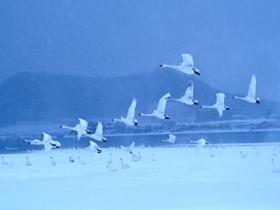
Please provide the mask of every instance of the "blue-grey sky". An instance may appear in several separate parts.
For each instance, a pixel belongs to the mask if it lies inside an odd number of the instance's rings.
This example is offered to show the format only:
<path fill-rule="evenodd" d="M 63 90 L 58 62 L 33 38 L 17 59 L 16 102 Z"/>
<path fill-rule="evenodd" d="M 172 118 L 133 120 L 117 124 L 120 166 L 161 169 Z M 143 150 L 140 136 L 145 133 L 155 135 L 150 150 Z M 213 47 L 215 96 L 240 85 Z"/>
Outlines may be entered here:
<path fill-rule="evenodd" d="M 173 64 L 181 62 L 180 53 L 187 52 L 193 54 L 196 66 L 202 71 L 201 79 L 220 89 L 235 92 L 247 92 L 247 87 L 252 73 L 257 74 L 258 86 L 258 92 L 261 97 L 273 98 L 274 93 L 279 99 L 280 93 L 279 75 L 280 25 L 280 1 L 244 0 L 229 1 L 221 0 L 168 0 L 164 1 L 156 0 L 109 0 L 105 1 L 89 0 L 78 1 L 74 0 L 41 1 L 33 0 L 14 0 L 0 2 L 0 81 L 19 71 L 42 71 L 91 76 L 114 76 L 153 71 L 161 62 Z"/>

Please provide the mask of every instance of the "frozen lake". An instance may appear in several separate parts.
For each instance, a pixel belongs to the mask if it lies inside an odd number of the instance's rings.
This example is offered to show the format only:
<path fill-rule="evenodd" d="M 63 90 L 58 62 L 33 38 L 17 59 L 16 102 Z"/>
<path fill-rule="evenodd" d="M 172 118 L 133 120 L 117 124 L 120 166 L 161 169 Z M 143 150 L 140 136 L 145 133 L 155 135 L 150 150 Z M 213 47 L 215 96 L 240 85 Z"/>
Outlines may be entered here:
<path fill-rule="evenodd" d="M 52 151 L 48 153 L 41 151 L 27 153 L 2 155 L 7 165 L 0 165 L 0 182 L 1 190 L 0 205 L 3 210 L 25 209 L 58 210 L 87 210 L 91 209 L 106 210 L 112 209 L 129 210 L 133 209 L 164 210 L 181 210 L 189 209 L 196 210 L 211 209 L 215 210 L 234 209 L 254 209 L 278 210 L 280 205 L 279 201 L 280 187 L 280 175 L 272 165 L 271 158 L 276 159 L 276 167 L 280 167 L 280 146 L 276 144 L 249 144 L 245 145 L 229 145 L 225 147 L 205 148 L 198 149 L 194 147 L 160 147 L 147 148 L 135 147 L 134 153 L 141 152 L 142 160 L 135 162 L 131 161 L 130 153 L 114 148 L 105 148 L 101 154 L 91 153 L 85 149 Z M 110 152 L 113 157 L 112 169 L 118 170 L 111 173 L 106 167 Z M 127 169 L 121 169 L 119 158 L 123 158 L 124 162 L 131 167 Z M 32 166 L 25 166 L 26 156 L 28 156 Z M 56 166 L 51 165 L 50 155 L 55 160 Z M 76 160 L 72 163 L 68 161 L 70 155 Z"/>

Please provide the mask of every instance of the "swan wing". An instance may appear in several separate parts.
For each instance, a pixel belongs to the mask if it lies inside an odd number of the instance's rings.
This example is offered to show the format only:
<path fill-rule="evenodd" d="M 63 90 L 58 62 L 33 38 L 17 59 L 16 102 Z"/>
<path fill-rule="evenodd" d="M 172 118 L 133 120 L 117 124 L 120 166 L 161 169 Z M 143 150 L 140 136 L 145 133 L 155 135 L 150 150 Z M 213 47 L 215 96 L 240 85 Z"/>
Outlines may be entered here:
<path fill-rule="evenodd" d="M 137 100 L 134 98 L 132 101 L 132 102 L 128 110 L 127 117 L 127 119 L 134 120 L 135 115 L 135 111 L 137 103 Z"/>
<path fill-rule="evenodd" d="M 253 73 L 250 84 L 249 85 L 248 96 L 251 98 L 255 98 L 256 96 L 256 77 Z"/>
<path fill-rule="evenodd" d="M 85 128 L 83 129 L 87 129 L 88 125 L 88 122 L 86 120 L 79 118 L 79 123 L 80 127 Z"/>
<path fill-rule="evenodd" d="M 172 94 L 168 93 L 166 94 L 160 98 L 158 105 L 157 110 L 158 111 L 162 113 L 166 112 L 165 111 L 167 101 L 168 97 L 172 96 L 170 95 Z"/>
<path fill-rule="evenodd" d="M 181 65 L 192 67 L 194 65 L 193 58 L 191 54 L 184 53 L 183 55 L 182 53 L 183 63 L 182 61 Z"/>
<path fill-rule="evenodd" d="M 190 81 L 185 91 L 184 99 L 185 98 L 191 100 L 193 99 L 194 86 L 192 81 Z"/>
<path fill-rule="evenodd" d="M 225 94 L 223 93 L 217 93 L 216 95 L 217 101 L 217 105 L 220 106 L 224 106 L 224 104 Z"/>
<path fill-rule="evenodd" d="M 102 136 L 103 134 L 103 126 L 101 122 L 98 122 L 97 127 L 95 133 L 97 136 Z"/>

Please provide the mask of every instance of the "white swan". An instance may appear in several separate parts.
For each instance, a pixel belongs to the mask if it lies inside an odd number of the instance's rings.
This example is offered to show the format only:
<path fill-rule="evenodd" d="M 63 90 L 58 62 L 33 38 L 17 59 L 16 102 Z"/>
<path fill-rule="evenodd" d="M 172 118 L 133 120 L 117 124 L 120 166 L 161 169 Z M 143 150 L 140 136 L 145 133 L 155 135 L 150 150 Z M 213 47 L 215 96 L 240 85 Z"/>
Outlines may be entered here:
<path fill-rule="evenodd" d="M 133 154 L 133 150 L 135 145 L 135 142 L 132 142 L 131 145 L 130 145 L 127 147 L 126 147 L 122 145 L 120 146 L 122 150 L 123 149 L 125 151 L 131 153 L 129 154 Z"/>
<path fill-rule="evenodd" d="M 127 164 L 125 163 L 124 162 L 122 158 L 121 159 L 120 157 L 121 167 L 123 169 L 127 169 L 131 167 Z"/>
<path fill-rule="evenodd" d="M 189 143 L 196 144 L 203 147 L 207 145 L 208 144 L 210 143 L 205 139 L 203 138 L 199 139 L 194 141 L 194 140 L 189 141 L 191 142 Z"/>
<path fill-rule="evenodd" d="M 1 164 L 4 165 L 8 165 L 8 164 L 7 160 L 6 162 L 3 156 L 1 156 Z"/>
<path fill-rule="evenodd" d="M 275 159 L 273 158 L 271 159 L 272 167 L 272 172 L 275 173 L 280 173 L 280 167 L 276 166 Z"/>
<path fill-rule="evenodd" d="M 140 153 L 139 151 L 138 155 L 134 154 L 131 155 L 131 160 L 135 162 L 137 162 L 141 160 L 142 158 L 141 154 Z"/>
<path fill-rule="evenodd" d="M 102 151 L 100 148 L 95 142 L 91 141 L 90 142 L 90 146 L 88 148 L 91 152 L 96 151 L 97 153 L 101 153 Z"/>
<path fill-rule="evenodd" d="M 165 142 L 173 144 L 176 143 L 176 136 L 175 135 L 171 135 L 170 133 L 169 138 L 170 139 L 162 140 L 161 141 L 161 142 Z"/>
<path fill-rule="evenodd" d="M 60 148 L 61 147 L 61 143 L 52 139 L 52 137 L 48 134 L 44 132 L 43 135 L 43 139 L 41 140 L 37 139 L 31 140 L 25 140 L 25 142 L 29 143 L 31 145 L 42 145 L 44 146 L 44 150 L 48 151 L 48 150 Z"/>
<path fill-rule="evenodd" d="M 155 162 L 156 162 L 156 158 L 154 154 L 152 154 L 152 161 Z"/>
<path fill-rule="evenodd" d="M 51 166 L 56 166 L 56 161 L 53 160 L 55 159 L 51 156 L 49 157 L 51 161 Z"/>
<path fill-rule="evenodd" d="M 245 152 L 241 151 L 240 152 L 240 156 L 242 159 L 246 159 L 247 158 L 247 154 Z"/>
<path fill-rule="evenodd" d="M 177 99 L 173 98 L 169 98 L 169 100 L 175 101 L 183 103 L 187 105 L 199 105 L 199 102 L 197 100 L 193 99 L 194 85 L 192 81 L 190 81 L 185 91 L 185 93 L 182 97 Z"/>
<path fill-rule="evenodd" d="M 79 118 L 79 122 L 75 127 L 71 127 L 63 125 L 60 125 L 61 128 L 63 128 L 71 130 L 76 132 L 77 134 L 77 140 L 81 140 L 80 139 L 84 134 L 88 134 L 92 133 L 88 128 L 88 122 L 86 120 Z"/>
<path fill-rule="evenodd" d="M 112 121 L 121 122 L 129 126 L 137 126 L 138 124 L 137 118 L 136 120 L 135 117 L 135 111 L 137 103 L 137 100 L 134 98 L 132 101 L 132 102 L 128 110 L 127 116 L 126 118 L 122 117 L 119 119 L 112 119 Z"/>
<path fill-rule="evenodd" d="M 160 64 L 160 67 L 163 68 L 171 68 L 179 71 L 186 74 L 195 74 L 200 75 L 200 72 L 198 68 L 197 70 L 194 66 L 193 58 L 191 54 L 183 53 L 185 54 L 181 54 L 183 59 L 183 61 L 180 65 L 176 65 Z"/>
<path fill-rule="evenodd" d="M 225 94 L 223 93 L 217 93 L 216 96 L 216 103 L 214 105 L 210 106 L 201 106 L 201 108 L 205 108 L 216 109 L 218 112 L 220 117 L 222 117 L 223 113 L 223 111 L 227 110 L 231 110 L 230 109 L 229 107 L 225 105 L 224 101 L 225 97 Z"/>
<path fill-rule="evenodd" d="M 79 155 L 77 158 L 77 160 L 79 165 L 86 165 L 86 162 L 81 159 Z"/>
<path fill-rule="evenodd" d="M 26 156 L 26 161 L 25 165 L 28 166 L 32 166 L 32 163 L 30 161 L 28 156 Z"/>
<path fill-rule="evenodd" d="M 148 114 L 140 113 L 139 116 L 156 117 L 160 119 L 170 119 L 170 118 L 165 112 L 166 105 L 167 101 L 171 96 L 171 95 L 172 94 L 168 93 L 166 94 L 160 98 L 157 108 L 157 109 L 152 112 L 153 113 Z"/>
<path fill-rule="evenodd" d="M 98 141 L 107 142 L 107 140 L 103 135 L 103 126 L 101 122 L 98 122 L 97 127 L 95 133 L 91 134 L 85 134 L 86 136 Z"/>
<path fill-rule="evenodd" d="M 256 97 L 256 77 L 253 73 L 251 80 L 251 81 L 249 85 L 249 89 L 247 95 L 248 96 L 243 97 L 233 96 L 234 99 L 237 99 L 245 101 L 251 103 L 255 103 L 259 104 L 261 100 L 259 99 L 261 98 Z"/>

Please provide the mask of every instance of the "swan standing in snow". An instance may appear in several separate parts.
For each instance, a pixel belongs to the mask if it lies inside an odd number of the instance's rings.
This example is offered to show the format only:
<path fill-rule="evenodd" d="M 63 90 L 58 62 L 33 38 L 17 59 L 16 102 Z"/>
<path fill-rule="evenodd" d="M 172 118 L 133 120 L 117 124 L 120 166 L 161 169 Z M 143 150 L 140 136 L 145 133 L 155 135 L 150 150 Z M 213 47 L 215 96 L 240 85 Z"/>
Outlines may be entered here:
<path fill-rule="evenodd" d="M 154 154 L 152 154 L 152 161 L 155 162 L 156 162 L 156 158 Z"/>
<path fill-rule="evenodd" d="M 273 158 L 271 159 L 272 167 L 272 172 L 275 173 L 280 173 L 280 167 L 277 167 L 275 161 L 275 159 Z"/>
<path fill-rule="evenodd" d="M 140 113 L 139 116 L 158 117 L 156 118 L 163 119 L 170 119 L 170 118 L 165 112 L 166 105 L 167 101 L 170 97 L 171 96 L 170 93 L 168 93 L 166 94 L 160 98 L 157 109 L 155 110 L 150 114 L 148 114 Z"/>
<path fill-rule="evenodd" d="M 119 119 L 112 119 L 112 121 L 121 122 L 129 126 L 137 126 L 138 124 L 137 118 L 136 120 L 135 117 L 135 111 L 137 103 L 137 100 L 134 98 L 128 110 L 127 116 L 126 118 L 122 117 Z"/>
<path fill-rule="evenodd" d="M 186 74 L 191 74 L 189 75 L 195 74 L 200 75 L 200 72 L 198 68 L 197 70 L 194 66 L 193 58 L 191 54 L 183 53 L 185 54 L 181 54 L 183 59 L 183 62 L 179 64 L 181 65 L 176 65 L 160 64 L 160 67 L 163 68 L 171 68 L 179 71 Z"/>
<path fill-rule="evenodd" d="M 55 162 L 53 157 L 51 156 L 49 157 L 51 161 L 51 166 L 56 166 L 56 162 Z"/>
<path fill-rule="evenodd" d="M 29 158 L 30 157 L 26 156 L 26 161 L 25 165 L 28 166 L 32 166 L 31 161 L 30 163 Z"/>
<path fill-rule="evenodd" d="M 79 155 L 77 158 L 77 160 L 79 165 L 86 165 L 86 162 L 81 159 Z"/>
<path fill-rule="evenodd" d="M 127 169 L 131 167 L 127 164 L 125 163 L 124 162 L 122 158 L 121 158 L 120 157 L 121 169 Z"/>
<path fill-rule="evenodd" d="M 109 161 L 108 159 L 106 168 L 111 172 L 116 172 L 118 169 L 114 167 L 113 166 L 113 162 L 112 153 L 110 153 L 109 156 Z"/>
<path fill-rule="evenodd" d="M 63 125 L 60 125 L 61 128 L 63 128 L 71 130 L 77 133 L 77 140 L 79 141 L 82 136 L 82 135 L 87 134 L 93 133 L 88 129 L 88 122 L 86 120 L 79 118 L 79 122 L 75 127 L 71 127 Z"/>
<path fill-rule="evenodd" d="M 74 163 L 75 161 L 74 157 L 70 156 L 69 156 L 68 160 L 70 163 Z"/>
<path fill-rule="evenodd" d="M 229 107 L 225 105 L 224 101 L 225 97 L 225 94 L 223 93 L 217 93 L 216 96 L 216 103 L 214 105 L 210 106 L 201 106 L 201 108 L 205 108 L 216 109 L 218 111 L 219 117 L 222 117 L 223 113 L 223 111 L 227 110 L 231 110 L 230 109 Z"/>
<path fill-rule="evenodd" d="M 246 159 L 247 158 L 247 154 L 245 152 L 241 151 L 240 152 L 240 156 L 242 159 Z"/>
<path fill-rule="evenodd" d="M 214 147 L 212 146 L 208 149 L 210 149 L 210 157 L 212 158 L 216 157 L 216 156 L 213 150 L 214 150 Z"/>
<path fill-rule="evenodd" d="M 91 141 L 90 140 L 90 144 L 88 148 L 91 152 L 96 151 L 97 153 L 101 153 L 102 151 L 100 148 L 95 142 Z"/>
<path fill-rule="evenodd" d="M 103 126 L 101 122 L 98 122 L 97 127 L 95 133 L 89 134 L 85 134 L 86 136 L 98 141 L 107 142 L 107 140 L 103 135 Z"/>
<path fill-rule="evenodd" d="M 192 81 L 190 81 L 188 85 L 186 91 L 185 89 L 185 94 L 180 98 L 177 99 L 173 98 L 169 98 L 169 100 L 175 101 L 183 103 L 187 105 L 199 105 L 199 102 L 197 100 L 193 99 L 194 87 L 194 85 Z"/>
<path fill-rule="evenodd" d="M 6 162 L 3 156 L 1 156 L 1 164 L 4 165 L 8 165 L 8 164 L 7 160 Z"/>
<path fill-rule="evenodd" d="M 251 80 L 250 85 L 249 83 L 249 88 L 247 96 L 243 97 L 233 96 L 234 99 L 242 100 L 250 103 L 255 103 L 259 104 L 260 102 L 260 98 L 256 97 L 256 77 L 253 73 Z"/>
<path fill-rule="evenodd" d="M 138 155 L 134 154 L 132 154 L 131 159 L 132 161 L 137 162 L 141 160 L 142 158 L 141 154 L 140 153 L 139 151 Z"/>
<path fill-rule="evenodd" d="M 205 139 L 203 138 L 199 139 L 194 141 L 194 140 L 189 141 L 191 142 L 189 143 L 196 144 L 199 146 L 203 147 L 207 145 L 208 144 L 210 143 Z"/>
<path fill-rule="evenodd" d="M 52 149 L 56 149 L 61 147 L 61 143 L 52 139 L 52 137 L 48 134 L 44 132 L 43 135 L 43 139 L 41 140 L 36 139 L 32 140 L 25 140 L 25 142 L 29 143 L 31 145 L 42 145 L 44 146 L 44 150 L 48 151 Z"/>
<path fill-rule="evenodd" d="M 170 139 L 162 140 L 161 141 L 161 142 L 165 142 L 173 144 L 176 143 L 176 136 L 175 135 L 171 135 L 170 133 L 169 138 Z"/>
<path fill-rule="evenodd" d="M 135 145 L 135 142 L 132 142 L 131 145 L 130 145 L 127 147 L 126 147 L 122 145 L 120 146 L 122 150 L 123 150 L 130 153 L 131 154 L 133 154 L 133 150 Z"/>

